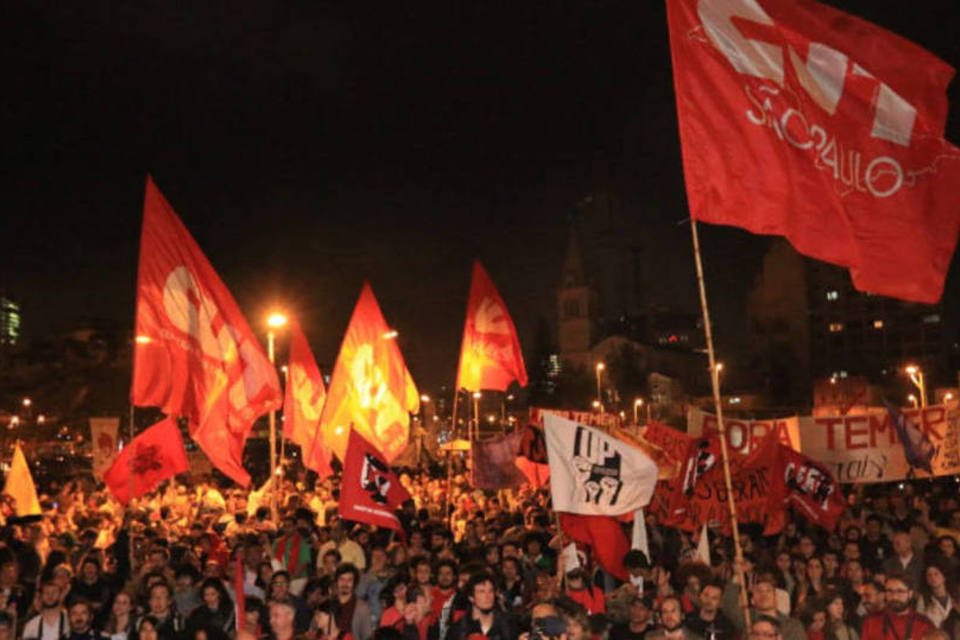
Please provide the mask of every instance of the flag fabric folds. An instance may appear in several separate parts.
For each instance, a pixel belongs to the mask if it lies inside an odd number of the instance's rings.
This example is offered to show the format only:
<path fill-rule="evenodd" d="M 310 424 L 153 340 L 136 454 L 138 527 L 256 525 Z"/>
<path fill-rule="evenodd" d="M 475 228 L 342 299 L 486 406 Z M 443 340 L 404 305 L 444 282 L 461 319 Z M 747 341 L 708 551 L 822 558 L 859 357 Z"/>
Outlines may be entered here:
<path fill-rule="evenodd" d="M 525 475 L 517 465 L 519 445 L 522 435 L 520 431 L 508 435 L 495 437 L 487 440 L 474 442 L 471 448 L 471 484 L 475 489 L 496 490 L 517 487 L 525 481 Z"/>
<path fill-rule="evenodd" d="M 777 481 L 784 482 L 783 505 L 793 506 L 797 512 L 811 522 L 829 531 L 834 531 L 846 508 L 846 503 L 838 481 L 826 465 L 819 463 L 783 444 L 778 444 L 779 459 Z M 772 492 L 773 500 L 781 492 Z M 771 504 L 771 509 L 778 509 L 778 504 Z"/>
<path fill-rule="evenodd" d="M 287 375 L 283 409 L 283 436 L 301 448 L 303 462 L 306 467 L 317 472 L 321 479 L 328 477 L 332 472 L 330 464 L 331 453 L 324 445 L 322 437 L 319 433 L 320 418 L 326 397 L 326 390 L 321 373 L 308 342 L 298 322 L 294 319 L 289 326 L 290 335 Z"/>
<path fill-rule="evenodd" d="M 26 459 L 18 442 L 15 446 L 9 472 L 6 478 L 3 494 L 13 497 L 15 514 L 19 517 L 42 514 L 34 482 Z"/>
<path fill-rule="evenodd" d="M 516 328 L 498 291 L 479 261 L 474 261 L 457 377 L 457 389 L 465 389 L 469 391 L 490 390 L 505 391 L 514 380 L 522 387 L 527 385 L 528 380 Z"/>
<path fill-rule="evenodd" d="M 355 430 L 350 432 L 343 471 L 343 480 L 341 484 L 340 515 L 347 520 L 372 524 L 380 527 L 400 530 L 401 526 L 395 512 L 403 502 L 411 498 L 406 489 L 401 485 L 397 476 L 390 468 L 385 456 Z"/>
<path fill-rule="evenodd" d="M 544 423 L 550 470 L 550 483 L 554 510 L 587 515 L 606 515 L 615 516 L 632 512 L 650 503 L 658 473 L 657 465 L 646 453 L 601 431 L 555 415 L 544 415 Z"/>
<path fill-rule="evenodd" d="M 813 0 L 666 0 L 683 162 L 690 211 L 696 220 L 740 227 L 755 233 L 785 236 L 801 254 L 848 268 L 856 289 L 918 302 L 933 303 L 940 299 L 960 226 L 960 151 L 943 139 L 947 109 L 946 89 L 955 70 L 917 45 L 872 24 Z"/>
<path fill-rule="evenodd" d="M 134 367 L 131 400 L 135 406 L 156 406 L 169 416 L 187 417 L 191 436 L 213 464 L 230 478 L 246 487 L 250 475 L 242 468 L 242 449 L 256 419 L 268 411 L 280 407 L 281 393 L 276 373 L 232 296 L 151 178 L 147 177 L 137 290 Z"/>
<path fill-rule="evenodd" d="M 122 450 L 104 476 L 105 485 L 121 503 L 126 504 L 133 498 L 142 496 L 152 490 L 163 481 L 189 470 L 189 465 L 178 425 L 174 418 L 165 418 L 139 434 Z"/>
<path fill-rule="evenodd" d="M 630 550 L 630 542 L 618 519 L 607 516 L 587 516 L 560 512 L 558 516 L 562 532 L 579 543 L 590 546 L 598 563 L 605 571 L 621 581 L 629 581 L 629 576 L 623 564 L 624 557 Z"/>
<path fill-rule="evenodd" d="M 905 459 L 911 468 L 919 469 L 933 475 L 932 461 L 936 454 L 936 449 L 928 435 L 909 422 L 901 411 L 891 403 L 885 402 L 890 421 L 896 432 L 897 438 L 903 449 Z"/>
<path fill-rule="evenodd" d="M 327 446 L 343 461 L 350 431 L 355 430 L 381 452 L 388 462 L 394 460 L 406 447 L 409 435 L 409 415 L 419 411 L 419 393 L 406 366 L 393 332 L 387 324 L 369 284 L 365 283 L 346 331 L 334 369 L 321 417 L 321 427 L 308 459 L 316 459 L 318 446 Z"/>

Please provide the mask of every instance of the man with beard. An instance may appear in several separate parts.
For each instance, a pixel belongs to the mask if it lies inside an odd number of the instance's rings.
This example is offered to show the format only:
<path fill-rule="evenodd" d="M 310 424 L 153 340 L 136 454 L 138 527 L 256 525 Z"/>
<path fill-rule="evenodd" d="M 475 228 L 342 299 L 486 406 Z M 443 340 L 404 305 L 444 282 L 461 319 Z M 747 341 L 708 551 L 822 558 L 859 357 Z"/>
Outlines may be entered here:
<path fill-rule="evenodd" d="M 452 560 L 442 560 L 437 564 L 436 585 L 432 589 L 430 596 L 431 610 L 435 618 L 438 620 L 444 607 L 450 599 L 452 599 L 456 591 L 455 586 L 458 571 L 456 563 Z"/>
<path fill-rule="evenodd" d="M 480 637 L 490 640 L 516 640 L 518 633 L 508 615 L 497 609 L 497 600 L 496 587 L 492 576 L 486 572 L 471 578 L 464 589 L 470 604 L 470 611 L 450 629 L 447 640 L 465 640 Z"/>
<path fill-rule="evenodd" d="M 733 640 L 738 636 L 732 623 L 720 610 L 720 605 L 723 593 L 723 589 L 717 584 L 708 581 L 701 589 L 698 597 L 699 605 L 699 610 L 695 611 L 687 620 L 685 624 L 686 627 L 706 640 Z"/>
<path fill-rule="evenodd" d="M 68 612 L 70 631 L 64 640 L 96 640 L 100 636 L 93 628 L 93 609 L 90 603 L 81 599 L 77 599 L 71 604 Z"/>
<path fill-rule="evenodd" d="M 645 640 L 703 640 L 701 637 L 683 626 L 684 620 L 684 615 L 680 598 L 671 595 L 665 597 L 661 600 L 659 609 L 660 617 L 660 626 L 645 635 Z"/>
<path fill-rule="evenodd" d="M 40 613 L 26 623 L 21 637 L 25 640 L 58 640 L 67 633 L 68 625 L 67 616 L 60 603 L 61 589 L 57 583 L 49 581 L 42 585 L 40 593 Z"/>
<path fill-rule="evenodd" d="M 652 610 L 652 603 L 647 599 L 639 595 L 633 597 L 629 604 L 627 622 L 617 624 L 612 627 L 609 636 L 609 640 L 642 640 L 646 633 L 653 629 Z"/>
<path fill-rule="evenodd" d="M 886 606 L 884 585 L 876 582 L 868 582 L 863 584 L 860 590 L 860 602 L 854 613 L 862 620 L 873 614 L 884 612 Z"/>
<path fill-rule="evenodd" d="M 367 603 L 356 598 L 356 586 L 359 580 L 359 572 L 355 566 L 349 563 L 344 563 L 338 567 L 334 575 L 336 596 L 334 608 L 336 626 L 345 631 L 349 630 L 353 635 L 354 640 L 368 640 L 373 636 L 374 626 Z"/>
<path fill-rule="evenodd" d="M 918 640 L 928 631 L 934 628 L 929 620 L 915 611 L 913 605 L 913 590 L 909 578 L 903 574 L 892 574 L 887 576 L 885 584 L 886 610 L 882 612 L 871 614 L 864 621 L 860 640 Z"/>

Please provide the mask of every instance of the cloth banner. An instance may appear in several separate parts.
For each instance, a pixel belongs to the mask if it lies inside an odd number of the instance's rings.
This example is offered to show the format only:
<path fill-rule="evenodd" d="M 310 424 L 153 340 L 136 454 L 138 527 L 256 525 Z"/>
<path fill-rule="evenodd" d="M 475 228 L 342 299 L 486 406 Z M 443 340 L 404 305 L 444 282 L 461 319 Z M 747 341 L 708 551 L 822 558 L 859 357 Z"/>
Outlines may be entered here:
<path fill-rule="evenodd" d="M 568 513 L 558 513 L 559 521 L 563 533 L 579 543 L 590 546 L 598 563 L 605 571 L 621 581 L 628 581 L 629 575 L 623 564 L 624 557 L 630 550 L 630 543 L 619 520 L 613 517 L 577 515 Z"/>
<path fill-rule="evenodd" d="M 92 463 L 94 476 L 99 479 L 103 479 L 103 475 L 113 462 L 118 450 L 118 434 L 120 421 L 118 417 L 90 417 L 89 422 L 90 426 L 93 457 Z"/>
<path fill-rule="evenodd" d="M 343 469 L 343 481 L 341 485 L 340 514 L 344 519 L 372 524 L 381 527 L 401 530 L 401 525 L 395 513 L 402 503 L 411 498 L 407 490 L 403 487 L 395 473 L 391 470 L 384 455 L 360 435 L 358 431 L 352 430 L 349 435 L 347 449 Z"/>
<path fill-rule="evenodd" d="M 605 430 L 616 427 L 621 427 L 623 422 L 617 413 L 602 413 L 548 408 L 530 407 L 529 412 L 529 420 L 543 429 L 545 415 L 559 416 L 580 424 L 599 428 Z"/>
<path fill-rule="evenodd" d="M 655 462 L 643 451 L 601 431 L 558 416 L 547 414 L 544 419 L 550 470 L 551 491 L 554 510 L 589 515 L 607 515 L 614 516 L 632 512 L 650 502 L 658 475 L 658 468 Z"/>
<path fill-rule="evenodd" d="M 801 449 L 799 418 L 795 416 L 768 420 L 747 420 L 732 418 L 725 415 L 724 420 L 728 450 L 732 453 L 746 455 L 756 450 L 769 432 L 776 432 L 778 441 L 798 451 Z M 694 437 L 709 436 L 718 433 L 716 416 L 691 406 L 687 414 L 689 436 Z"/>
<path fill-rule="evenodd" d="M 804 454 L 824 464 L 841 483 L 861 483 L 899 481 L 912 477 L 927 477 L 960 474 L 960 413 L 939 404 L 921 409 L 905 408 L 900 410 L 906 421 L 925 435 L 933 445 L 935 452 L 930 463 L 932 474 L 921 468 L 911 468 L 888 412 L 885 408 L 873 408 L 867 414 L 827 417 L 804 417 L 799 420 L 803 435 L 802 450 Z"/>

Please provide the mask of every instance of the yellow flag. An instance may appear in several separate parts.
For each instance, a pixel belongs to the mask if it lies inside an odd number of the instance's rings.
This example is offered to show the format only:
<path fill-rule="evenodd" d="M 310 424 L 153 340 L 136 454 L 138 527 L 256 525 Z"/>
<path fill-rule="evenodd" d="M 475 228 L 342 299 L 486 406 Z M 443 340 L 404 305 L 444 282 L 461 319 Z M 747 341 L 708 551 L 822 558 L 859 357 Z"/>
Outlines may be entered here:
<path fill-rule="evenodd" d="M 41 510 L 32 476 L 25 457 L 18 443 L 15 448 L 9 472 L 7 476 L 3 493 L 15 499 L 15 512 L 17 516 L 40 515 Z"/>

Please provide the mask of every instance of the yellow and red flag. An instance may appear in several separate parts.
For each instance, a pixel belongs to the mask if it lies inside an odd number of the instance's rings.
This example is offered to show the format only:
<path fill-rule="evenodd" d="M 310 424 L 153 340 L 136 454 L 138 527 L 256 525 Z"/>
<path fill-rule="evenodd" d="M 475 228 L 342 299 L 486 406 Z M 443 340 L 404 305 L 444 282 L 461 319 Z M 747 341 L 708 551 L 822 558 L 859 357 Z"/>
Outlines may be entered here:
<path fill-rule="evenodd" d="M 498 291 L 479 261 L 474 262 L 457 378 L 457 389 L 465 389 L 469 391 L 490 390 L 505 391 L 515 379 L 521 386 L 526 386 L 528 380 L 516 328 Z"/>
<path fill-rule="evenodd" d="M 135 406 L 157 406 L 170 417 L 181 416 L 188 418 L 190 434 L 213 464 L 233 480 L 246 487 L 250 479 L 241 462 L 245 442 L 257 417 L 280 406 L 281 396 L 277 374 L 231 294 L 149 175 L 146 186 L 137 289 L 134 365 L 131 400 Z"/>
<path fill-rule="evenodd" d="M 340 460 L 344 460 L 350 430 L 354 429 L 382 453 L 389 463 L 406 448 L 409 435 L 410 414 L 419 411 L 419 393 L 408 370 L 396 341 L 396 333 L 387 325 L 369 284 L 365 282 L 348 327 L 333 372 L 327 398 L 321 416 L 321 425 L 308 458 L 313 459 L 320 455 L 318 447 L 327 446 Z"/>
<path fill-rule="evenodd" d="M 301 447 L 305 466 L 316 471 L 322 479 L 332 474 L 329 451 L 323 445 L 322 438 L 318 432 L 322 410 L 326 399 L 326 390 L 321 373 L 308 342 L 298 322 L 294 320 L 290 326 L 290 339 L 289 356 L 283 413 L 284 417 L 283 436 Z M 311 452 L 317 455 L 310 458 Z"/>

